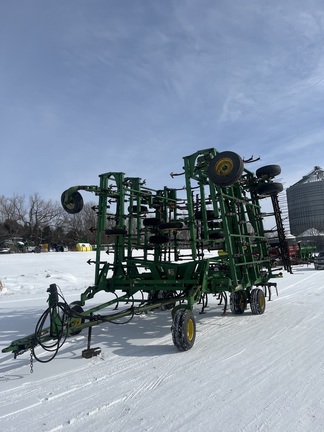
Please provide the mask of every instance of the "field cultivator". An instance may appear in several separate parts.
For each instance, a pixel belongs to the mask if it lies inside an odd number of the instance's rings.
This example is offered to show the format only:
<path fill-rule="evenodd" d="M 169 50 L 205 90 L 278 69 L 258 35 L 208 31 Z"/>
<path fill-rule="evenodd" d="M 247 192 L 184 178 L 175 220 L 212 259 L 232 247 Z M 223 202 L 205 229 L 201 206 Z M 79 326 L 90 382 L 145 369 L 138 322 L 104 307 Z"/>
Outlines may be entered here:
<path fill-rule="evenodd" d="M 277 285 L 269 280 L 282 275 L 279 269 L 272 269 L 268 243 L 265 233 L 260 203 L 263 198 L 271 197 L 276 206 L 275 213 L 277 224 L 281 224 L 280 211 L 275 198 L 283 189 L 282 183 L 272 181 L 281 171 L 279 165 L 270 165 L 257 169 L 255 175 L 244 166 L 253 160 L 243 161 L 239 155 L 230 151 L 219 152 L 215 149 L 209 148 L 184 157 L 183 173 L 170 175 L 183 176 L 185 184 L 183 189 L 165 188 L 158 190 L 149 189 L 140 178 L 126 176 L 121 172 L 110 172 L 100 175 L 100 186 L 74 186 L 63 192 L 61 200 L 63 208 L 72 215 L 82 211 L 83 201 L 80 191 L 94 193 L 98 198 L 98 204 L 94 209 L 97 215 L 97 241 L 94 264 L 95 268 L 94 284 L 82 292 L 78 300 L 68 305 L 54 284 L 49 287 L 48 307 L 38 322 L 34 334 L 13 342 L 2 352 L 13 352 L 15 356 L 30 349 L 32 357 L 36 357 L 34 349 L 39 345 L 51 353 L 51 360 L 69 335 L 76 335 L 88 327 L 88 345 L 81 355 L 88 358 L 100 353 L 100 348 L 91 348 L 91 327 L 103 323 L 126 323 L 137 314 L 159 309 L 172 311 L 172 325 L 171 332 L 174 345 L 181 351 L 189 350 L 194 345 L 196 334 L 194 305 L 199 304 L 203 313 L 207 305 L 209 295 L 217 296 L 224 305 L 224 314 L 229 303 L 232 314 L 243 314 L 249 303 L 252 314 L 261 315 L 265 311 L 267 290 Z M 100 292 L 108 293 L 106 302 L 90 307 L 88 302 Z M 103 260 L 102 255 L 105 248 L 110 259 Z M 284 243 L 284 232 L 280 239 Z"/>

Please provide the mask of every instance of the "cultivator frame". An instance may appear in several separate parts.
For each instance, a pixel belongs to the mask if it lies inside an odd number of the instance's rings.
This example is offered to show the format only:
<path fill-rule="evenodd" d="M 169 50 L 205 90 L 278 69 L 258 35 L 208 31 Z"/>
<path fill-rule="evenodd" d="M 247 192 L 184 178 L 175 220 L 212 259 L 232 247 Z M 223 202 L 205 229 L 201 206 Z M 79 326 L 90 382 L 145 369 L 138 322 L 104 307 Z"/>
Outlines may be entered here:
<path fill-rule="evenodd" d="M 172 311 L 172 337 L 174 345 L 181 351 L 189 350 L 194 344 L 196 331 L 193 308 L 196 303 L 202 304 L 201 313 L 205 308 L 210 294 L 224 300 L 224 314 L 227 308 L 227 299 L 229 294 L 231 311 L 235 314 L 242 314 L 250 303 L 252 314 L 261 315 L 265 309 L 266 289 L 275 284 L 270 282 L 272 278 L 282 276 L 278 269 L 271 268 L 268 243 L 264 230 L 260 199 L 275 196 L 282 191 L 282 183 L 274 183 L 273 178 L 280 173 L 280 167 L 272 165 L 261 168 L 254 174 L 244 167 L 244 163 L 240 156 L 230 151 L 219 152 L 212 147 L 184 157 L 184 172 L 170 176 L 184 176 L 186 188 L 178 189 L 166 187 L 160 190 L 149 189 L 139 177 L 127 177 L 123 172 L 110 172 L 100 175 L 100 186 L 74 186 L 62 193 L 62 206 L 70 214 L 78 213 L 83 207 L 82 191 L 94 193 L 98 198 L 98 204 L 94 209 L 97 214 L 97 240 L 95 260 L 88 263 L 95 265 L 94 284 L 82 292 L 79 299 L 68 306 L 54 284 L 49 287 L 49 306 L 37 326 L 34 334 L 13 342 L 2 352 L 13 352 L 15 356 L 29 349 L 33 351 L 38 344 L 55 355 L 67 336 L 77 334 L 88 327 L 88 347 L 83 353 L 84 358 L 99 354 L 100 348 L 90 348 L 92 326 L 107 322 L 119 322 L 123 318 L 131 319 L 134 315 L 159 308 Z M 106 302 L 86 309 L 87 302 L 100 292 L 105 292 L 109 294 Z M 113 255 L 113 262 L 102 260 L 102 249 Z M 280 222 L 280 209 L 276 207 L 276 220 Z"/>

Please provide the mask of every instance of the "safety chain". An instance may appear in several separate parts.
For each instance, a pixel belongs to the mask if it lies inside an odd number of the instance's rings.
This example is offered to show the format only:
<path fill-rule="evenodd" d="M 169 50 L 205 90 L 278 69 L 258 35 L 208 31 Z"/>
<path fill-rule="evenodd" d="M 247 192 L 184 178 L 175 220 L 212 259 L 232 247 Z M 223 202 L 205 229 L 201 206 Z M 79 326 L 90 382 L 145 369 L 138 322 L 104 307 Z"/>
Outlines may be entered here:
<path fill-rule="evenodd" d="M 31 346 L 30 351 L 30 372 L 32 375 L 33 371 L 33 363 L 34 359 L 33 350 Z"/>

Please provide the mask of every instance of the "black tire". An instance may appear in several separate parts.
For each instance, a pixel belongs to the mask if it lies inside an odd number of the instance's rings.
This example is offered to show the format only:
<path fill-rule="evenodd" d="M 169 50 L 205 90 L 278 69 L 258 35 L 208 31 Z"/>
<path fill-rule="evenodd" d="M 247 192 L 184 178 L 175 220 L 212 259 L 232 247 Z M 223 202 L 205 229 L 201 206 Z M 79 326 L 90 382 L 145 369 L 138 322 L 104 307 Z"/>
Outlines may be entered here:
<path fill-rule="evenodd" d="M 149 212 L 148 211 L 148 208 L 145 206 L 141 205 L 140 207 L 138 206 L 133 206 L 128 208 L 129 213 L 136 214 L 137 214 L 138 211 L 140 214 Z"/>
<path fill-rule="evenodd" d="M 182 229 L 183 227 L 183 223 L 178 221 L 179 222 L 175 221 L 173 222 L 169 222 L 160 224 L 159 227 L 160 230 L 175 230 Z"/>
<path fill-rule="evenodd" d="M 61 203 L 63 208 L 66 212 L 70 214 L 74 214 L 78 213 L 82 210 L 83 206 L 83 199 L 81 194 L 77 191 L 73 192 L 70 196 L 67 192 L 69 191 L 66 191 L 62 193 L 61 198 Z"/>
<path fill-rule="evenodd" d="M 161 220 L 157 218 L 146 218 L 144 219 L 143 220 L 143 225 L 147 227 L 156 227 L 160 225 L 161 224 Z"/>
<path fill-rule="evenodd" d="M 229 151 L 225 151 L 216 155 L 211 161 L 208 168 L 208 175 L 211 181 L 217 185 L 224 187 L 230 186 L 237 182 L 240 178 L 243 172 L 244 168 L 244 164 L 242 158 L 237 154 L 233 152 Z"/>
<path fill-rule="evenodd" d="M 190 309 L 180 308 L 175 311 L 173 318 L 173 324 L 171 330 L 173 343 L 179 351 L 186 351 L 192 348 L 194 344 L 196 335 L 196 325 L 193 313 Z"/>
<path fill-rule="evenodd" d="M 70 321 L 70 328 L 80 325 L 84 323 L 85 319 L 76 315 L 74 317 L 73 315 Z M 80 305 L 76 304 L 71 304 L 70 306 L 72 310 L 79 314 L 84 312 L 83 308 Z M 82 330 L 78 330 L 74 331 L 70 331 L 70 336 L 74 336 L 80 334 Z"/>
<path fill-rule="evenodd" d="M 282 183 L 278 183 L 272 182 L 274 183 L 263 183 L 259 184 L 257 188 L 257 192 L 259 195 L 266 196 L 276 195 L 283 191 L 283 187 Z"/>
<path fill-rule="evenodd" d="M 269 165 L 261 167 L 260 168 L 256 170 L 256 177 L 258 178 L 265 177 L 269 178 L 273 178 L 281 173 L 281 167 L 278 165 Z"/>
<path fill-rule="evenodd" d="M 171 239 L 167 236 L 163 235 L 155 235 L 157 236 L 152 236 L 149 238 L 149 242 L 156 245 L 160 244 L 164 244 L 169 242 L 170 240 Z"/>
<path fill-rule="evenodd" d="M 243 314 L 246 309 L 247 305 L 247 296 L 245 291 L 241 290 L 240 291 L 236 291 L 231 293 L 230 298 L 230 308 L 232 313 L 235 314 Z"/>
<path fill-rule="evenodd" d="M 259 315 L 264 313 L 266 306 L 265 294 L 261 288 L 256 288 L 251 291 L 250 298 L 250 305 L 252 313 L 252 314 Z"/>

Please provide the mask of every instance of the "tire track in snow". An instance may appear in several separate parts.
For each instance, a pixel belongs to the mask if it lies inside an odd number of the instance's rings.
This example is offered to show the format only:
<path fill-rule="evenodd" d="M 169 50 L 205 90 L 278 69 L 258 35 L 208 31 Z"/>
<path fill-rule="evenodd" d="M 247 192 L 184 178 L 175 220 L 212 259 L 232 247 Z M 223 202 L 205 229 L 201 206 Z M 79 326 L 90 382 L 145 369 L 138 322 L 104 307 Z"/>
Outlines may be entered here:
<path fill-rule="evenodd" d="M 40 380 L 22 384 L 22 385 L 6 391 L 6 395 L 2 394 L 6 399 L 6 409 L 8 412 L 8 405 L 12 406 L 11 411 L 2 417 L 2 421 L 6 418 L 12 419 L 21 415 L 22 411 L 34 411 L 37 406 L 39 411 L 52 409 L 50 407 L 59 403 L 68 406 L 71 400 L 75 399 L 75 395 L 87 393 L 88 389 L 96 390 L 97 393 L 99 386 L 103 387 L 102 394 L 107 392 L 107 387 L 114 392 L 118 388 L 121 380 L 128 381 L 127 376 L 133 372 L 135 363 L 137 369 L 142 369 L 148 361 L 146 355 L 140 358 L 140 353 L 145 351 L 147 347 L 136 347 L 131 350 L 137 353 L 137 357 L 123 357 L 114 354 L 104 361 L 97 359 L 92 361 L 92 366 L 89 363 L 82 367 L 78 367 L 78 374 L 73 374 L 73 381 L 69 382 L 70 371 L 43 378 Z M 100 411 L 109 409 L 118 402 L 122 402 L 128 399 L 134 399 L 145 391 L 152 390 L 163 382 L 168 372 L 163 376 L 159 376 L 153 381 L 144 382 L 142 388 L 129 395 L 125 395 L 99 407 Z M 39 395 L 41 387 L 49 388 L 51 389 L 46 396 L 40 397 Z M 83 414 L 78 414 L 77 420 L 82 422 L 82 418 L 89 418 L 89 413 L 87 409 Z M 170 346 L 171 350 L 170 360 L 166 364 L 171 365 L 176 358 L 172 353 L 172 346 Z M 72 423 L 76 422 L 76 419 L 71 418 L 66 420 L 63 424 Z M 150 356 L 150 362 L 160 358 L 160 355 Z M 91 403 L 91 397 L 83 397 L 82 404 L 86 401 Z M 159 339 L 159 343 L 162 344 L 170 337 L 164 337 Z M 145 345 L 152 346 L 157 345 L 156 340 Z M 109 374 L 101 372 L 107 371 L 107 362 L 111 364 L 108 365 Z M 97 406 L 93 408 L 93 412 L 98 412 Z M 118 377 L 118 382 L 114 382 L 116 377 Z M 81 402 L 77 399 L 77 404 Z M 95 366 L 95 370 L 91 367 Z"/>
<path fill-rule="evenodd" d="M 116 416 L 116 423 L 113 430 L 122 430 L 123 424 L 129 420 L 126 413 L 137 411 L 140 404 L 142 415 L 147 411 L 155 410 L 159 403 L 159 398 L 152 397 L 152 393 L 167 381 L 171 380 L 176 372 L 177 368 L 183 357 L 180 352 L 175 354 L 167 355 L 162 367 L 160 356 L 151 357 L 149 361 L 149 372 L 145 373 L 142 367 L 148 364 L 146 359 L 142 363 L 134 362 L 134 358 L 131 362 L 131 371 L 133 378 L 130 378 L 127 384 L 127 390 L 125 395 L 118 400 L 121 404 L 119 415 Z M 88 420 L 88 413 L 84 413 L 73 421 L 79 424 Z M 109 406 L 100 406 L 99 412 L 104 411 L 112 406 L 110 403 Z M 129 390 L 130 385 L 132 389 L 130 393 Z M 120 380 L 123 381 L 122 375 Z M 159 366 L 154 366 L 156 364 Z"/>

